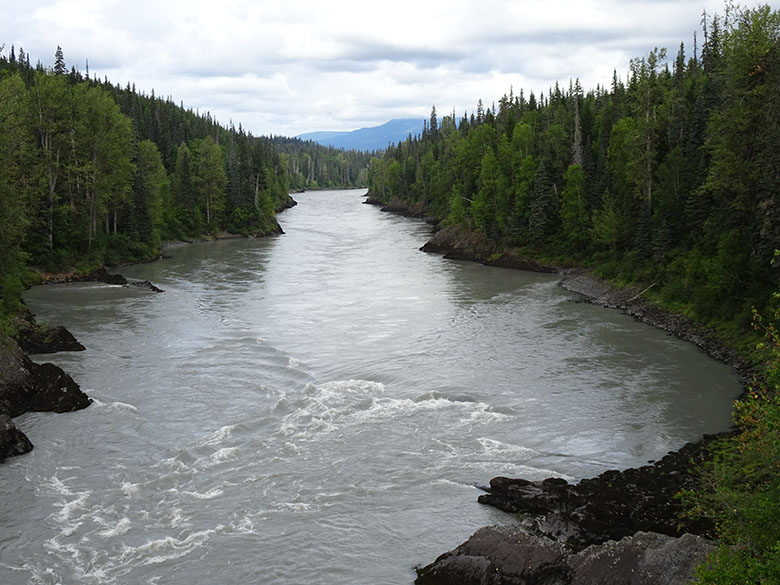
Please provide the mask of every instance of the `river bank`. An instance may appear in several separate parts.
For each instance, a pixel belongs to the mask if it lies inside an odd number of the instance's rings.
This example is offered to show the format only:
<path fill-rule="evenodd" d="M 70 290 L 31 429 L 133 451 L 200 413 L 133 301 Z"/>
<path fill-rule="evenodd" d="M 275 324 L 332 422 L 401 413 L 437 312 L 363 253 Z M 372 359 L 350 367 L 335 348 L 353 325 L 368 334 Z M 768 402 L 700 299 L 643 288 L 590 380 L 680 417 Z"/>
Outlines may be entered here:
<path fill-rule="evenodd" d="M 709 448 L 712 442 L 731 433 L 707 436 L 639 469 L 611 470 L 572 485 L 561 479 L 551 478 L 541 481 L 495 477 L 478 501 L 522 517 L 521 525 L 508 527 L 485 527 L 460 546 L 418 570 L 417 585 L 542 583 L 552 585 L 615 583 L 649 584 L 661 582 L 681 585 L 692 580 L 695 570 L 715 549 L 712 524 L 705 520 L 682 519 L 682 507 L 676 496 L 681 490 L 699 490 L 695 467 L 710 456 Z M 565 268 L 543 265 L 512 250 L 497 252 L 491 244 L 480 237 L 445 229 L 437 231 L 421 250 L 453 259 L 479 262 L 488 265 L 561 274 L 559 286 L 582 296 L 582 301 L 616 309 L 699 347 L 712 358 L 734 367 L 743 381 L 751 374 L 751 366 L 712 331 L 683 316 L 664 311 L 643 298 L 643 290 L 630 288 L 618 289 L 584 268 Z"/>
<path fill-rule="evenodd" d="M 64 413 L 85 408 L 93 402 L 72 378 L 56 365 L 49 363 L 40 364 L 33 362 L 12 338 L 0 339 L 0 461 L 7 457 L 23 454 L 32 450 L 33 446 L 28 437 L 14 425 L 12 418 L 27 412 L 51 412 Z"/>
<path fill-rule="evenodd" d="M 554 585 L 610 583 L 658 583 L 683 584 L 691 581 L 695 570 L 715 549 L 712 524 L 706 520 L 682 519 L 682 506 L 676 496 L 681 490 L 699 490 L 699 480 L 693 468 L 709 457 L 709 446 L 728 432 L 704 437 L 639 468 L 606 471 L 596 477 L 571 484 L 557 478 L 536 481 L 495 477 L 477 501 L 520 517 L 520 525 L 483 527 L 459 547 L 438 557 L 434 562 L 418 569 L 417 585 L 472 584 L 502 585 L 532 583 Z M 751 375 L 751 366 L 711 330 L 694 323 L 691 319 L 662 310 L 642 297 L 647 289 L 617 288 L 583 268 L 565 268 L 543 264 L 512 249 L 500 249 L 477 234 L 439 228 L 420 250 L 453 259 L 478 262 L 486 265 L 559 274 L 561 287 L 580 295 L 580 301 L 616 309 L 685 341 L 693 343 L 712 358 L 732 366 L 744 381 Z M 423 217 L 397 202 L 381 210 L 407 216 Z M 366 203 L 380 204 L 370 198 Z"/>
<path fill-rule="evenodd" d="M 29 355 L 54 353 L 66 351 L 84 351 L 85 347 L 63 326 L 38 323 L 32 313 L 26 309 L 15 318 L 16 337 L 0 339 L 0 461 L 7 457 L 23 454 L 33 450 L 33 443 L 13 422 L 12 418 L 27 412 L 50 412 L 65 413 L 85 408 L 93 402 L 82 390 L 72 377 L 56 365 L 49 363 L 38 364 L 30 359 Z M 98 282 L 159 293 L 163 291 L 148 281 L 129 281 L 121 274 L 109 272 L 104 266 L 87 274 L 77 274 L 73 271 L 41 275 L 42 284 L 77 282 Z"/>
<path fill-rule="evenodd" d="M 44 411 L 65 412 L 84 408 L 92 402 L 80 389 L 77 383 L 64 371 L 50 363 L 39 365 L 29 359 L 28 355 L 52 353 L 63 351 L 81 351 L 85 349 L 66 328 L 54 325 L 39 325 L 30 311 L 24 311 L 16 319 L 16 339 L 0 339 L 0 459 L 29 452 L 34 446 L 27 436 L 14 425 L 12 418 L 28 411 Z M 145 290 L 156 293 L 164 292 L 148 280 L 138 281 L 131 280 L 103 266 L 88 273 L 80 273 L 75 269 L 56 272 L 41 272 L 39 284 L 58 284 L 76 282 L 96 282 Z M 281 235 L 285 232 L 275 220 L 274 225 L 266 232 L 252 236 L 222 232 L 204 235 L 196 239 L 165 242 L 159 255 L 146 261 L 152 262 L 165 258 L 164 250 L 201 242 Z M 287 198 L 275 211 L 280 213 L 298 204 L 289 194 Z M 58 394 L 51 389 L 59 387 L 62 395 Z"/>

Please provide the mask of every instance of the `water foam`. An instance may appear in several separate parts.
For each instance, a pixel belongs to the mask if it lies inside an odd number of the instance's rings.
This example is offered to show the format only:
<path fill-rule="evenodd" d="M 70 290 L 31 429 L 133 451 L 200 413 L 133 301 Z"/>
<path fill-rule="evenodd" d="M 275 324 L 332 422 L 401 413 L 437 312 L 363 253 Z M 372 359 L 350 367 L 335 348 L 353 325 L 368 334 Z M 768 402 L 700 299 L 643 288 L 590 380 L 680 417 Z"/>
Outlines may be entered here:
<path fill-rule="evenodd" d="M 119 401 L 104 402 L 95 397 L 93 393 L 90 392 L 93 402 L 94 406 L 110 410 L 126 410 L 137 413 L 139 408 L 131 404 Z"/>
<path fill-rule="evenodd" d="M 120 489 L 124 493 L 126 497 L 131 497 L 136 495 L 140 492 L 141 484 L 139 483 L 133 483 L 125 481 L 121 484 Z"/>
<path fill-rule="evenodd" d="M 225 447 L 218 450 L 211 455 L 210 458 L 213 462 L 220 462 L 228 460 L 237 458 L 241 450 L 237 447 Z"/>
<path fill-rule="evenodd" d="M 204 493 L 200 493 L 196 491 L 183 491 L 182 493 L 199 500 L 210 500 L 218 497 L 224 494 L 224 490 L 216 487 L 211 489 Z"/>
<path fill-rule="evenodd" d="M 485 453 L 492 456 L 509 456 L 516 458 L 529 459 L 543 454 L 533 449 L 507 443 L 484 437 L 478 437 L 477 441 L 480 445 Z"/>
<path fill-rule="evenodd" d="M 129 518 L 123 517 L 112 527 L 108 527 L 104 530 L 100 531 L 98 534 L 105 538 L 109 538 L 118 536 L 122 535 L 126 533 L 130 530 L 131 526 L 131 522 Z M 101 521 L 104 525 L 107 524 L 105 521 Z"/>
<path fill-rule="evenodd" d="M 239 426 L 239 423 L 228 425 L 226 425 L 218 429 L 202 439 L 198 442 L 198 446 L 215 445 L 223 442 L 228 439 Z"/>
<path fill-rule="evenodd" d="M 208 529 L 195 532 L 183 538 L 177 538 L 172 535 L 149 541 L 141 545 L 134 547 L 123 545 L 120 555 L 120 559 L 123 564 L 134 564 L 149 565 L 162 563 L 166 561 L 178 559 L 191 553 L 198 548 L 206 544 L 210 538 L 221 526 L 216 529 Z"/>

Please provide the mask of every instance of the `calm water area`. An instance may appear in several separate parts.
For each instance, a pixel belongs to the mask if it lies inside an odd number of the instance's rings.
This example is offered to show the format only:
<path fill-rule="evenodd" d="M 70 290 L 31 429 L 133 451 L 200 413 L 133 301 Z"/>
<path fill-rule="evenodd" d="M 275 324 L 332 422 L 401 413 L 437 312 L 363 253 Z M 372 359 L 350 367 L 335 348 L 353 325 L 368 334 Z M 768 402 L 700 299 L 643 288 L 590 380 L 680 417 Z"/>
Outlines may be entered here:
<path fill-rule="evenodd" d="M 498 475 L 538 479 L 556 475 L 572 481 L 610 469 L 641 465 L 705 434 L 730 427 L 730 403 L 741 389 L 735 373 L 692 346 L 617 312 L 581 302 L 557 285 L 559 277 L 447 260 L 418 250 L 430 235 L 430 226 L 362 204 L 364 191 L 321 191 L 294 195 L 300 204 L 278 216 L 286 233 L 280 237 L 209 242 L 166 250 L 167 260 L 119 269 L 129 279 L 150 280 L 166 292 L 160 293 L 89 283 L 35 287 L 24 295 L 38 319 L 67 326 L 88 350 L 34 358 L 61 365 L 96 402 L 88 409 L 68 414 L 30 413 L 15 419 L 35 444 L 33 452 L 0 464 L 0 581 L 3 585 L 270 584 L 411 584 L 415 568 L 461 543 L 482 525 L 513 522 L 513 517 L 477 503 L 479 487 Z"/>

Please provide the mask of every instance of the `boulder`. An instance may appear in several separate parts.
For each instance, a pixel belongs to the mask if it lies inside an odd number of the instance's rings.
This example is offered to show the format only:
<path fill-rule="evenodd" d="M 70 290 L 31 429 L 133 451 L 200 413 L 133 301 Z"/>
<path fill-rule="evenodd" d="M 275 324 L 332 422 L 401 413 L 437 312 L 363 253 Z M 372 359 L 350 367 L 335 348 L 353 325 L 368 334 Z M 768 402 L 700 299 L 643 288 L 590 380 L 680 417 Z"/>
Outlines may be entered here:
<path fill-rule="evenodd" d="M 568 583 L 570 569 L 567 563 L 568 554 L 562 545 L 549 539 L 534 536 L 517 526 L 494 526 L 479 529 L 469 540 L 452 551 L 441 556 L 432 564 L 418 570 L 417 585 L 517 585 L 528 583 L 539 585 L 560 585 Z"/>
<path fill-rule="evenodd" d="M 28 411 L 43 411 L 66 412 L 86 408 L 92 401 L 79 387 L 77 383 L 59 367 L 50 363 L 38 364 L 31 361 L 12 339 L 0 339 L 0 414 L 6 414 L 13 417 Z"/>
<path fill-rule="evenodd" d="M 713 544 L 702 537 L 686 534 L 679 537 L 643 532 L 615 541 L 609 541 L 574 552 L 557 541 L 529 533 L 523 526 L 482 527 L 469 540 L 452 551 L 441 556 L 428 566 L 418 569 L 417 585 L 653 585 L 661 583 L 668 585 L 683 585 L 690 582 L 697 567 L 716 549 Z"/>
<path fill-rule="evenodd" d="M 88 275 L 80 280 L 89 281 L 95 281 L 115 285 L 126 285 L 127 281 L 125 277 L 120 274 L 112 274 L 104 267 L 101 268 Z"/>
<path fill-rule="evenodd" d="M 569 559 L 572 578 L 571 583 L 579 585 L 604 585 L 618 583 L 628 585 L 685 585 L 691 582 L 695 574 L 696 567 L 704 562 L 716 548 L 713 543 L 699 536 L 688 534 L 677 537 L 645 532 L 639 532 L 633 536 L 589 547 Z"/>
<path fill-rule="evenodd" d="M 32 326 L 20 327 L 16 336 L 16 340 L 20 348 L 27 354 L 35 354 L 54 353 L 62 351 L 82 351 L 86 348 L 63 326 L 40 326 L 33 323 Z"/>
<path fill-rule="evenodd" d="M 33 446 L 27 437 L 23 432 L 16 428 L 10 416 L 6 414 L 0 414 L 0 461 L 7 457 L 24 454 L 32 450 Z"/>

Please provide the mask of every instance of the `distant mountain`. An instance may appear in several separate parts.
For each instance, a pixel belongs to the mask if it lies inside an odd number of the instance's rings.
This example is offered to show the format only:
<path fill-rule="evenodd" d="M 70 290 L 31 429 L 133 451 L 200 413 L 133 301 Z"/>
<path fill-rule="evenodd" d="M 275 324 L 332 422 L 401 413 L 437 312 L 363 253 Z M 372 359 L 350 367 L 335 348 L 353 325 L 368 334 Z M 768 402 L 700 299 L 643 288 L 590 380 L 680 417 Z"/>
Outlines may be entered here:
<path fill-rule="evenodd" d="M 393 119 L 379 126 L 359 129 L 352 131 L 320 131 L 301 134 L 296 137 L 302 140 L 310 140 L 326 146 L 330 146 L 347 150 L 358 150 L 365 151 L 384 150 L 391 143 L 396 143 L 406 140 L 410 133 L 414 136 L 422 134 L 424 119 Z"/>

